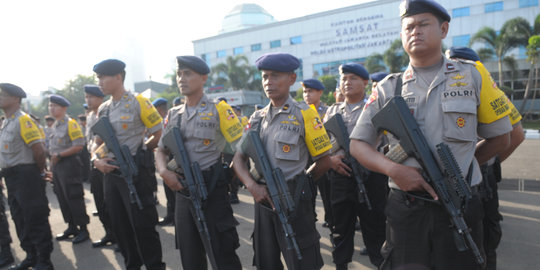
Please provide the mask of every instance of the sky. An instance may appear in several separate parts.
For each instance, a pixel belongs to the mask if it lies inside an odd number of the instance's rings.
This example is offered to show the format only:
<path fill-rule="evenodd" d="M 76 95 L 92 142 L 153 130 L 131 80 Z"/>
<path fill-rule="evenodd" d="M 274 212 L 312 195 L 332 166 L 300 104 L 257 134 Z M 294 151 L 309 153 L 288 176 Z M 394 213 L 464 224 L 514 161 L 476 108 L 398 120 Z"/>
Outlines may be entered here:
<path fill-rule="evenodd" d="M 93 65 L 106 58 L 119 58 L 127 63 L 128 80 L 130 75 L 130 65 L 144 65 L 141 73 L 155 81 L 166 82 L 165 76 L 173 72 L 176 56 L 193 54 L 193 40 L 209 37 L 218 34 L 224 17 L 236 5 L 244 3 L 254 3 L 259 5 L 280 21 L 357 4 L 368 1 L 364 0 L 356 1 L 336 0 L 330 1 L 301 1 L 279 0 L 267 1 L 249 0 L 245 1 L 227 0 L 218 1 L 154 0 L 150 1 L 130 0 L 95 0 L 91 1 L 71 0 L 19 0 L 17 1 L 0 1 L 0 41 L 0 82 L 8 82 L 21 86 L 29 95 L 38 95 L 51 87 L 60 89 L 78 74 L 91 76 Z M 138 55 L 135 59 L 125 60 L 127 55 Z"/>

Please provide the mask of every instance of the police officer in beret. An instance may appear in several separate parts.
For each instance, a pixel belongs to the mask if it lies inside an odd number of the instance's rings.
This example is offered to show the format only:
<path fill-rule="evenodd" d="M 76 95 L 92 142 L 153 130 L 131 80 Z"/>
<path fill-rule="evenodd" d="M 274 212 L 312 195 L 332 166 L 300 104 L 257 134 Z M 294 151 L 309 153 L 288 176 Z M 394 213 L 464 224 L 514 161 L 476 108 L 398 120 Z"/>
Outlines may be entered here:
<path fill-rule="evenodd" d="M 509 118 L 512 125 L 512 130 L 510 133 L 510 146 L 496 156 L 490 159 L 485 163 L 481 165 L 483 180 L 479 189 L 480 197 L 482 198 L 484 213 L 483 224 L 484 248 L 486 255 L 486 269 L 496 269 L 496 265 L 497 259 L 496 250 L 502 236 L 502 229 L 500 223 L 502 216 L 499 211 L 498 188 L 498 182 L 502 181 L 501 168 L 501 162 L 508 158 L 511 154 L 521 143 L 525 138 L 521 122 L 521 115 L 503 92 L 499 90 L 500 102 L 497 103 L 500 108 L 510 111 Z M 466 47 L 451 47 L 447 52 L 447 58 L 459 58 L 474 61 L 479 72 L 488 72 L 480 61 L 479 57 L 474 50 Z M 495 81 L 489 76 L 491 83 Z"/>
<path fill-rule="evenodd" d="M 45 122 L 46 124 L 43 129 L 44 129 L 45 137 L 45 143 L 46 151 L 48 151 L 49 141 L 50 134 L 52 133 L 52 125 L 54 124 L 55 120 L 52 116 L 48 115 L 47 115 L 43 118 L 45 118 Z"/>
<path fill-rule="evenodd" d="M 431 0 L 409 0 L 401 3 L 400 9 L 401 21 L 401 36 L 404 49 L 409 56 L 411 62 L 403 74 L 392 74 L 382 80 L 372 94 L 351 135 L 351 148 L 354 156 L 369 169 L 389 175 L 390 191 L 386 206 L 387 222 L 387 238 L 382 250 L 385 260 L 380 269 L 392 269 L 411 266 L 433 269 L 482 269 L 470 251 L 461 252 L 457 250 L 449 217 L 441 204 L 436 201 L 440 199 L 419 172 L 419 163 L 410 157 L 401 164 L 394 162 L 375 150 L 378 136 L 371 119 L 393 95 L 402 95 L 432 150 L 441 142 L 446 143 L 452 151 L 465 179 L 469 181 L 473 194 L 463 214 L 473 239 L 482 253 L 482 206 L 476 190 L 482 178 L 479 166 L 508 146 L 511 127 L 507 114 L 500 114 L 488 105 L 497 98 L 495 90 L 471 62 L 447 60 L 441 53 L 442 41 L 448 33 L 450 16 L 442 6 Z M 390 144 L 395 145 L 398 141 L 390 135 Z M 485 139 L 482 143 L 476 145 L 478 136 Z"/>
<path fill-rule="evenodd" d="M 68 228 L 63 232 L 56 236 L 56 240 L 65 240 L 74 235 L 73 244 L 77 244 L 88 240 L 89 234 L 86 226 L 89 222 L 84 201 L 84 191 L 82 183 L 82 171 L 83 165 L 79 154 L 85 143 L 84 135 L 77 121 L 66 115 L 67 108 L 70 106 L 70 102 L 62 96 L 53 94 L 49 98 L 49 114 L 54 117 L 55 121 L 49 143 L 49 150 L 53 175 L 54 192 L 57 196 L 64 220 L 68 224 Z"/>
<path fill-rule="evenodd" d="M 372 81 L 372 89 L 375 89 L 378 83 L 379 82 L 385 78 L 388 74 L 389 73 L 383 72 L 378 72 L 370 74 L 370 77 Z"/>
<path fill-rule="evenodd" d="M 103 173 L 99 171 L 91 162 L 90 167 L 91 165 L 89 176 L 90 186 L 90 190 L 93 195 L 98 217 L 103 226 L 105 232 L 105 236 L 99 240 L 93 242 L 92 247 L 96 248 L 106 246 L 107 244 L 115 242 L 112 230 L 111 220 L 105 204 L 103 178 Z M 91 128 L 98 120 L 98 108 L 103 103 L 104 95 L 103 93 L 97 85 L 84 85 L 85 99 L 88 109 L 86 125 L 85 131 L 86 145 L 87 146 L 91 156 L 95 155 L 97 147 L 95 135 L 92 133 Z"/>
<path fill-rule="evenodd" d="M 239 239 L 236 228 L 238 222 L 234 217 L 227 193 L 228 183 L 224 173 L 221 158 L 221 154 L 227 142 L 234 143 L 239 139 L 242 133 L 241 124 L 229 105 L 224 101 L 216 102 L 208 98 L 203 91 L 203 87 L 208 77 L 210 70 L 206 63 L 197 56 L 178 56 L 177 82 L 180 92 L 185 98 L 185 103 L 169 110 L 166 119 L 165 133 L 173 127 L 179 127 L 191 162 L 198 162 L 208 191 L 208 197 L 202 206 L 211 240 L 212 251 L 219 269 L 242 269 L 241 262 L 235 251 L 239 246 Z M 186 195 L 186 187 L 182 185 L 179 179 L 184 168 L 174 172 L 166 168 L 169 152 L 160 141 L 156 157 L 156 165 L 159 173 L 165 182 L 176 194 L 175 218 L 176 242 L 179 249 L 183 269 L 207 269 L 206 252 L 191 212 L 192 204 L 190 200 Z"/>
<path fill-rule="evenodd" d="M 320 236 L 315 227 L 315 215 L 312 202 L 311 188 L 313 179 L 318 179 L 328 170 L 329 158 L 327 152 L 331 147 L 330 142 L 319 115 L 315 110 L 304 103 L 299 103 L 290 97 L 290 88 L 295 82 L 297 77 L 294 71 L 300 64 L 299 60 L 290 54 L 282 53 L 268 53 L 257 59 L 256 66 L 261 72 L 263 88 L 270 102 L 267 106 L 252 115 L 250 121 L 250 129 L 260 130 L 261 140 L 273 168 L 280 168 L 283 172 L 295 204 L 295 212 L 290 218 L 290 223 L 296 235 L 296 239 L 302 256 L 300 261 L 294 249 L 288 249 L 285 236 L 276 213 L 270 208 L 266 206 L 271 200 L 264 184 L 255 180 L 250 174 L 246 165 L 247 157 L 239 147 L 233 160 L 236 174 L 253 196 L 255 200 L 255 227 L 253 236 L 254 254 L 254 265 L 259 269 L 284 269 L 279 255 L 283 255 L 288 269 L 320 269 L 323 263 L 320 251 Z M 315 162 L 306 173 L 305 169 L 310 157 Z"/>
<path fill-rule="evenodd" d="M 182 99 L 180 97 L 176 97 L 173 101 L 173 106 L 177 106 L 181 104 L 182 103 Z"/>
<path fill-rule="evenodd" d="M 156 146 L 161 135 L 162 119 L 149 100 L 140 95 L 136 96 L 124 88 L 125 70 L 125 63 L 116 59 L 107 59 L 95 65 L 92 70 L 98 75 L 99 87 L 105 95 L 111 95 L 110 99 L 101 104 L 98 110 L 98 117 L 108 116 L 110 122 L 120 145 L 127 145 L 137 166 L 138 173 L 133 179 L 134 186 L 143 206 L 142 211 L 136 204 L 131 203 L 129 190 L 125 181 L 120 175 L 117 166 L 113 165 L 115 159 L 108 153 L 99 148 L 95 151 L 100 154 L 93 157 L 93 165 L 103 173 L 105 204 L 111 219 L 111 226 L 127 269 L 138 269 L 144 264 L 147 269 L 165 269 L 165 265 L 162 261 L 162 249 L 159 235 L 155 228 L 158 217 L 152 190 L 152 176 L 153 164 L 149 162 L 152 158 L 152 151 Z M 143 142 L 145 131 L 153 139 Z M 102 140 L 96 136 L 96 142 L 101 148 Z"/>
<path fill-rule="evenodd" d="M 330 198 L 333 216 L 333 220 L 331 229 L 334 248 L 332 253 L 336 269 L 347 269 L 347 265 L 351 262 L 354 249 L 355 222 L 359 217 L 363 238 L 370 260 L 375 266 L 379 266 L 383 260 L 379 250 L 385 240 L 385 222 L 384 209 L 387 191 L 386 176 L 371 172 L 368 177 L 362 176 L 372 209 L 369 210 L 366 203 L 359 204 L 357 183 L 352 174 L 351 165 L 343 160 L 345 154 L 342 148 L 334 142 L 331 156 L 332 168 L 328 173 L 330 185 Z M 324 121 L 325 122 L 335 115 L 340 113 L 350 135 L 358 119 L 367 100 L 365 89 L 369 81 L 369 73 L 362 65 L 355 63 L 347 63 L 339 67 L 340 82 L 345 98 L 345 102 L 332 104 L 328 109 Z"/>
<path fill-rule="evenodd" d="M 26 98 L 26 93 L 18 86 L 7 83 L 0 83 L 0 106 L 6 117 L 0 128 L 0 164 L 8 192 L 8 202 L 11 212 L 11 216 L 14 222 L 21 247 L 27 254 L 25 259 L 17 265 L 13 265 L 8 269 L 27 269 L 31 267 L 35 269 L 54 269 L 50 259 L 50 255 L 53 249 L 51 230 L 48 218 L 50 212 L 45 190 L 46 156 L 44 146 L 44 139 L 38 128 L 29 115 L 20 110 L 22 98 Z"/>
<path fill-rule="evenodd" d="M 175 198 L 175 192 L 168 187 L 164 181 L 163 186 L 166 197 L 167 202 L 166 203 L 166 207 L 167 209 L 165 217 L 159 219 L 158 225 L 163 226 L 167 226 L 174 225 L 174 220 Z M 152 102 L 153 105 L 156 109 L 162 118 L 165 119 L 168 111 L 168 103 L 166 99 L 162 98 L 158 98 Z"/>

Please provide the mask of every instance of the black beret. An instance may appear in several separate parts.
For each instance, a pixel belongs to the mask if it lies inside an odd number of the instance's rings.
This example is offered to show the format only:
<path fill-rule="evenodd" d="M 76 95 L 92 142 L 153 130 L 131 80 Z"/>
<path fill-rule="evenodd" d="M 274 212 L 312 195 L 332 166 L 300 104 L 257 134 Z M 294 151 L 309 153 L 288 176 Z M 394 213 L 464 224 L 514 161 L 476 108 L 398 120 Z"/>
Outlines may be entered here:
<path fill-rule="evenodd" d="M 446 9 L 438 3 L 432 0 L 403 0 L 400 5 L 400 17 L 402 18 L 422 13 L 431 13 L 436 16 L 440 18 L 444 21 L 450 22 L 451 18 Z"/>
<path fill-rule="evenodd" d="M 286 53 L 267 53 L 258 58 L 255 62 L 256 65 L 259 70 L 270 70 L 282 72 L 292 72 L 300 66 L 300 61 L 294 56 L 290 54 Z"/>
<path fill-rule="evenodd" d="M 70 106 L 70 102 L 65 98 L 59 95 L 53 94 L 52 93 L 49 97 L 49 101 L 52 103 L 54 103 L 59 105 L 63 107 L 68 107 Z"/>
<path fill-rule="evenodd" d="M 264 108 L 265 106 L 261 104 L 256 104 L 255 107 L 256 110 L 259 110 Z"/>
<path fill-rule="evenodd" d="M 86 121 L 86 115 L 84 114 L 80 114 L 79 116 L 78 114 L 78 119 L 82 121 Z"/>
<path fill-rule="evenodd" d="M 104 95 L 103 93 L 98 86 L 94 85 L 84 85 L 84 89 L 85 93 L 87 93 L 97 97 L 104 97 Z"/>
<path fill-rule="evenodd" d="M 385 78 L 388 74 L 389 73 L 383 72 L 378 72 L 371 74 L 370 77 L 372 81 L 377 82 L 378 82 Z"/>
<path fill-rule="evenodd" d="M 126 65 L 125 64 L 125 63 L 119 60 L 115 59 L 107 59 L 95 65 L 94 64 L 93 70 L 95 73 L 108 76 L 112 76 L 120 73 L 125 70 L 124 69 Z"/>
<path fill-rule="evenodd" d="M 8 83 L 0 83 L 0 89 L 3 91 L 7 92 L 9 95 L 21 98 L 26 98 L 26 94 L 24 90 L 18 86 Z"/>
<path fill-rule="evenodd" d="M 473 50 L 467 47 L 452 47 L 450 48 L 449 57 L 452 58 L 460 58 L 468 60 L 476 61 L 480 61 L 480 58 L 477 53 Z"/>
<path fill-rule="evenodd" d="M 162 98 L 159 98 L 155 100 L 152 103 L 153 106 L 155 107 L 163 105 L 166 105 L 168 101 L 166 99 Z"/>
<path fill-rule="evenodd" d="M 55 121 L 55 120 L 52 116 L 48 115 L 46 115 L 45 118 L 46 121 Z"/>
<path fill-rule="evenodd" d="M 190 69 L 200 74 L 205 75 L 211 72 L 208 66 L 205 61 L 200 58 L 196 56 L 177 56 L 178 69 L 186 69 L 184 68 Z"/>
<path fill-rule="evenodd" d="M 369 80 L 369 74 L 367 70 L 361 65 L 356 63 L 346 63 L 348 64 L 344 64 L 339 67 L 340 74 L 348 73 L 352 73 L 364 79 Z"/>
<path fill-rule="evenodd" d="M 181 99 L 180 97 L 176 97 L 173 101 L 173 105 L 176 106 L 180 105 L 181 103 Z"/>
<path fill-rule="evenodd" d="M 302 82 L 303 87 L 310 88 L 318 90 L 324 90 L 324 86 L 319 80 L 315 79 L 307 79 Z"/>

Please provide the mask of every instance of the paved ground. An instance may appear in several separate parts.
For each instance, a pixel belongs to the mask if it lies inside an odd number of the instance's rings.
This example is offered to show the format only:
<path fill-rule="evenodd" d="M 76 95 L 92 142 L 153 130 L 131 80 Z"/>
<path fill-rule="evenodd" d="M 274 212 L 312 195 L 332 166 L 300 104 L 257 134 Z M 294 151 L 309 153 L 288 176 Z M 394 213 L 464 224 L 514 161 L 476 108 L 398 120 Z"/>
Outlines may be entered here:
<path fill-rule="evenodd" d="M 511 158 L 503 164 L 503 177 L 509 179 L 503 181 L 500 192 L 501 206 L 501 211 L 504 217 L 503 226 L 503 237 L 498 251 L 499 255 L 499 269 L 537 269 L 540 264 L 540 199 L 540 140 L 526 140 Z M 93 249 L 89 241 L 75 246 L 66 241 L 54 242 L 54 251 L 52 259 L 56 269 L 123 269 L 123 258 L 110 247 L 101 249 Z M 245 269 L 252 269 L 251 262 L 253 254 L 250 237 L 253 225 L 253 216 L 252 199 L 247 191 L 241 189 L 240 196 L 241 203 L 233 206 L 236 217 L 240 223 L 238 229 L 240 237 L 241 247 L 237 250 Z M 174 231 L 173 227 L 158 228 L 161 238 L 164 254 L 163 258 L 167 265 L 167 269 L 181 269 L 178 251 L 174 247 Z M 50 223 L 54 234 L 62 232 L 66 227 L 62 219 L 56 198 L 49 185 L 48 190 L 51 210 Z M 328 235 L 329 231 L 318 222 L 317 226 L 322 236 L 321 243 L 322 253 L 325 264 L 324 269 L 334 269 L 331 256 L 331 247 Z M 374 269 L 365 256 L 360 256 L 358 252 L 363 245 L 361 236 L 357 234 L 356 241 L 356 251 L 350 269 Z M 98 218 L 92 216 L 89 226 L 90 236 L 95 240 L 101 238 L 104 233 Z M 24 258 L 26 254 L 20 249 L 11 218 L 10 221 L 11 234 L 14 241 L 12 248 L 18 262 Z M 95 209 L 88 185 L 85 185 L 86 193 L 87 210 L 90 214 Z M 166 202 L 160 182 L 159 191 L 159 199 L 162 205 Z M 322 202 L 317 199 L 317 210 L 320 217 L 323 213 Z M 165 208 L 159 204 L 158 210 L 162 217 L 165 212 Z"/>

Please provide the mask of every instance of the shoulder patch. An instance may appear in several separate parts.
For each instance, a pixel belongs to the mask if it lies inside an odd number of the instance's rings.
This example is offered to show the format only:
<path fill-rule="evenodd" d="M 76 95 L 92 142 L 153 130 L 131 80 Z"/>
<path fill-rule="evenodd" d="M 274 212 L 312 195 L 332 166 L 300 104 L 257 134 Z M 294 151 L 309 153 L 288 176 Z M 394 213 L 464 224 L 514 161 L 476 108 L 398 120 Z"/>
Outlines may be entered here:
<path fill-rule="evenodd" d="M 489 124 L 510 114 L 511 110 L 509 105 L 506 96 L 497 86 L 491 75 L 487 70 L 481 63 L 476 63 L 475 67 L 480 74 L 482 79 L 481 85 L 480 100 L 480 104 L 478 108 L 478 120 L 480 123 Z"/>
<path fill-rule="evenodd" d="M 228 142 L 232 142 L 238 139 L 242 136 L 243 127 L 240 121 L 232 109 L 230 105 L 223 101 L 222 101 L 215 105 L 219 115 L 220 128 L 221 132 L 227 141 Z"/>
<path fill-rule="evenodd" d="M 20 130 L 20 134 L 25 143 L 28 144 L 36 140 L 45 139 L 37 126 L 33 121 L 29 115 L 25 114 L 19 117 Z"/>
<path fill-rule="evenodd" d="M 135 97 L 139 103 L 140 107 L 140 116 L 143 123 L 147 128 L 151 128 L 158 124 L 163 120 L 155 108 L 150 101 L 146 98 L 139 94 Z"/>
<path fill-rule="evenodd" d="M 73 141 L 80 138 L 84 138 L 84 136 L 82 132 L 82 130 L 76 120 L 69 118 L 68 123 L 68 133 L 71 140 L 72 141 Z"/>
<path fill-rule="evenodd" d="M 332 148 L 331 142 L 317 111 L 311 107 L 309 107 L 305 110 L 301 111 L 304 122 L 305 130 L 305 142 L 311 155 L 315 157 L 323 153 Z"/>

